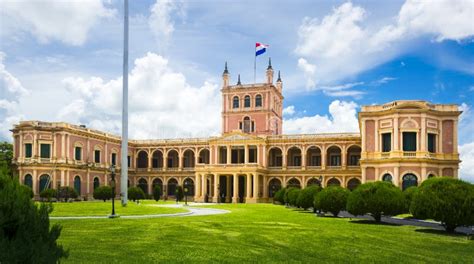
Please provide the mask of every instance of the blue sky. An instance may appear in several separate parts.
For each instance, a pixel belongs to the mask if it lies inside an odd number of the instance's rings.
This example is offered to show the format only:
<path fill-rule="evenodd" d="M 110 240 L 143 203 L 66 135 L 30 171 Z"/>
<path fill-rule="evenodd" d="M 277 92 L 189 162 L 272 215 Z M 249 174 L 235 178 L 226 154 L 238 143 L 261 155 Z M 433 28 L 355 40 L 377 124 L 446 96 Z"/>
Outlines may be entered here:
<path fill-rule="evenodd" d="M 356 114 L 361 105 L 380 104 L 399 99 L 415 99 L 458 104 L 465 112 L 460 123 L 460 147 L 464 159 L 463 172 L 474 179 L 474 119 L 472 114 L 474 102 L 474 4 L 471 0 L 449 1 L 232 1 L 150 1 L 130 1 L 130 12 L 131 136 L 136 138 L 206 136 L 220 133 L 220 98 L 219 90 L 224 62 L 228 60 L 232 83 L 240 73 L 243 82 L 253 82 L 254 42 L 269 44 L 268 52 L 257 59 L 257 81 L 262 81 L 269 55 L 275 70 L 281 70 L 284 85 L 285 133 L 346 132 L 358 130 Z M 62 1 L 1 1 L 0 5 L 0 121 L 2 129 L 0 139 L 10 140 L 9 127 L 20 120 L 33 119 L 79 123 L 120 134 L 120 84 L 122 52 L 122 2 L 114 0 Z"/>

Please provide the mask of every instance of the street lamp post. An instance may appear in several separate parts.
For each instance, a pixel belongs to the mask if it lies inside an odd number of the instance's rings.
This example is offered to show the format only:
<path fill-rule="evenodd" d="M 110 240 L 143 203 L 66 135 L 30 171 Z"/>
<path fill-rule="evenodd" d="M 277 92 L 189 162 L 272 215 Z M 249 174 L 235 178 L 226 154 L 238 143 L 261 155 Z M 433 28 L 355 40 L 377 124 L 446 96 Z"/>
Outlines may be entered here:
<path fill-rule="evenodd" d="M 188 186 L 188 184 L 186 181 L 184 184 L 184 190 L 185 202 L 185 206 L 189 205 L 187 203 Z"/>
<path fill-rule="evenodd" d="M 111 165 L 109 171 L 110 169 L 111 175 L 111 179 L 112 197 L 112 212 L 109 218 L 114 218 L 118 217 L 115 213 L 115 207 L 114 203 L 115 197 L 115 166 L 113 165 Z"/>

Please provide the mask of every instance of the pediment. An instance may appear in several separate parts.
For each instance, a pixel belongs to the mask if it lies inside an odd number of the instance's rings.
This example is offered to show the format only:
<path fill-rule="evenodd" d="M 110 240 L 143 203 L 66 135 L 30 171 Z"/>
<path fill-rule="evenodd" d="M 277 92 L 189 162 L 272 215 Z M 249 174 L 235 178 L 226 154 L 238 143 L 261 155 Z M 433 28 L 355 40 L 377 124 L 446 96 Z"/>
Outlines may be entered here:
<path fill-rule="evenodd" d="M 228 133 L 223 135 L 222 136 L 215 139 L 217 141 L 227 141 L 225 142 L 234 141 L 238 141 L 253 140 L 257 140 L 262 139 L 256 136 L 247 134 L 239 131 L 235 131 L 235 132 Z"/>

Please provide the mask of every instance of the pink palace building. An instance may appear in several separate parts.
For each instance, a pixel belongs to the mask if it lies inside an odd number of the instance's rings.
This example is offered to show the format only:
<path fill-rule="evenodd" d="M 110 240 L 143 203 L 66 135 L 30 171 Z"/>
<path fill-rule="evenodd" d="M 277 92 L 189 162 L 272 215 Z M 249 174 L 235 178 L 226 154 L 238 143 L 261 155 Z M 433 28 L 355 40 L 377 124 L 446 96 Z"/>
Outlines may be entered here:
<path fill-rule="evenodd" d="M 279 74 L 274 83 L 274 72 L 269 62 L 265 83 L 241 84 L 240 80 L 234 85 L 230 85 L 230 75 L 226 66 L 222 76 L 222 135 L 217 137 L 201 138 L 130 140 L 128 148 L 129 186 L 137 186 L 150 194 L 154 186 L 160 185 L 164 198 L 174 197 L 177 186 L 185 186 L 189 196 L 200 202 L 257 203 L 270 201 L 278 188 L 291 186 L 301 188 L 314 184 L 324 186 L 339 185 L 352 190 L 362 183 L 373 181 L 388 181 L 403 189 L 418 184 L 430 177 L 445 176 L 457 178 L 460 160 L 458 150 L 458 119 L 460 112 L 457 105 L 434 104 L 424 101 L 395 101 L 380 105 L 363 106 L 358 116 L 361 133 L 333 133 L 288 135 L 282 134 L 283 84 Z M 14 162 L 17 166 L 20 181 L 31 187 L 37 196 L 43 188 L 74 187 L 81 197 L 91 199 L 93 190 L 99 186 L 110 185 L 110 166 L 115 165 L 119 173 L 121 156 L 120 137 L 83 126 L 59 122 L 23 121 L 12 128 L 14 143 Z M 117 190 L 121 182 L 117 182 Z"/>

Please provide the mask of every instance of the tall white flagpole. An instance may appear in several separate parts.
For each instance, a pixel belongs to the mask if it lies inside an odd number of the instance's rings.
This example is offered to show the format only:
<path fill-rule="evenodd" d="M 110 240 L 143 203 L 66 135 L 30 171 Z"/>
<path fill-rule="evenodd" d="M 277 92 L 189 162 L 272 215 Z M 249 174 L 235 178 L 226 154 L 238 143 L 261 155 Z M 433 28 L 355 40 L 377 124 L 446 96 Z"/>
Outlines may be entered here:
<path fill-rule="evenodd" d="M 123 90 L 122 121 L 122 129 L 121 158 L 121 188 L 122 206 L 126 206 L 128 201 L 128 147 L 128 36 L 128 29 L 129 25 L 128 14 L 128 0 L 124 0 L 124 39 L 123 62 Z"/>

